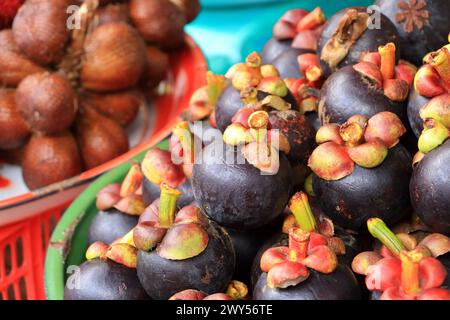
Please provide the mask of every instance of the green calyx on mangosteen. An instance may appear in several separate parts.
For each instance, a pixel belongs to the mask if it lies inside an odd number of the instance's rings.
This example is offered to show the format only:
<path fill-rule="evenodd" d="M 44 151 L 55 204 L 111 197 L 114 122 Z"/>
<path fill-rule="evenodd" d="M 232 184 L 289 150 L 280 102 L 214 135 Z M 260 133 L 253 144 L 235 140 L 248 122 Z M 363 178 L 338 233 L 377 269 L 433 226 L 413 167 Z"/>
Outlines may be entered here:
<path fill-rule="evenodd" d="M 67 280 L 64 293 L 64 300 L 148 300 L 149 298 L 139 281 L 136 272 L 137 249 L 132 244 L 126 243 L 125 237 L 110 245 L 104 243 L 99 241 L 92 243 L 87 250 L 86 255 L 87 261 L 80 265 L 79 270 L 75 271 Z"/>
<path fill-rule="evenodd" d="M 97 195 L 96 203 L 97 209 L 101 211 L 95 216 L 91 223 L 89 228 L 88 239 L 89 244 L 99 241 L 106 243 L 112 243 L 134 228 L 138 222 L 140 216 L 143 214 L 146 207 L 142 195 L 142 186 L 144 177 L 139 164 L 133 164 L 127 175 L 121 185 L 117 184 L 111 184 L 102 189 Z"/>
<path fill-rule="evenodd" d="M 450 234 L 450 214 L 448 209 L 450 205 L 450 201 L 449 197 L 450 187 L 448 180 L 450 173 L 450 167 L 449 163 L 450 155 L 450 113 L 449 94 L 439 96 L 434 98 L 420 110 L 421 115 L 424 119 L 424 129 L 419 139 L 418 145 L 419 151 L 414 158 L 414 168 L 410 185 L 410 194 L 413 207 L 420 219 L 434 230 L 446 234 Z"/>
<path fill-rule="evenodd" d="M 176 203 L 181 193 L 177 190 L 162 183 L 158 208 L 139 222 L 133 232 L 134 243 L 139 250 L 137 265 L 138 276 L 145 290 L 152 299 L 167 299 L 177 292 L 190 288 L 196 289 L 209 293 L 219 292 L 225 289 L 234 271 L 235 264 L 234 251 L 229 236 L 218 226 L 204 217 L 199 208 L 192 206 L 186 206 L 176 213 Z"/>
<path fill-rule="evenodd" d="M 361 58 L 364 53 L 377 51 L 378 47 L 387 43 L 394 42 L 397 48 L 401 48 L 400 46 L 398 33 L 393 23 L 384 15 L 380 14 L 380 25 L 383 27 L 371 27 L 371 18 L 366 7 L 350 7 L 342 10 L 333 15 L 326 23 L 322 30 L 318 45 L 318 54 L 320 57 L 321 66 L 325 76 L 328 77 L 333 72 L 345 66 L 357 63 Z M 400 56 L 400 50 L 396 51 L 396 62 Z"/>
<path fill-rule="evenodd" d="M 282 228 L 282 232 L 272 237 L 261 247 L 256 256 L 252 266 L 251 277 L 252 283 L 254 286 L 261 273 L 260 264 L 261 258 L 265 251 L 270 248 L 288 245 L 289 233 L 292 228 L 299 228 L 313 232 L 310 237 L 309 248 L 313 248 L 317 244 L 328 245 L 333 251 L 337 257 L 339 264 L 350 265 L 351 261 L 360 248 L 358 240 L 349 233 L 339 227 L 334 225 L 332 221 L 326 217 L 317 205 L 310 206 L 307 195 L 303 192 L 297 192 L 291 199 L 288 208 L 288 213 L 285 217 Z"/>
<path fill-rule="evenodd" d="M 379 253 L 375 251 L 366 251 L 357 255 L 351 264 L 354 272 L 366 276 L 365 281 L 367 288 L 371 291 L 380 293 L 372 296 L 372 298 L 384 300 L 450 300 L 450 291 L 442 286 L 447 276 L 446 267 L 436 258 L 440 255 L 448 253 L 450 249 L 450 239 L 444 235 L 432 234 L 427 236 L 418 243 L 414 237 L 404 233 L 395 235 L 380 218 L 370 218 L 367 222 L 368 231 L 383 244 Z"/>
<path fill-rule="evenodd" d="M 445 113 L 448 107 L 450 98 L 450 44 L 448 44 L 437 51 L 431 52 L 424 57 L 425 64 L 417 71 L 414 80 L 414 86 L 409 97 L 407 109 L 409 122 L 416 136 L 419 137 L 423 129 L 423 122 L 426 118 L 441 117 L 438 113 Z"/>
<path fill-rule="evenodd" d="M 339 264 L 336 252 L 345 249 L 345 245 L 339 238 L 326 236 L 318 232 L 318 226 L 309 206 L 306 195 L 298 192 L 291 200 L 290 207 L 294 215 L 298 228 L 293 225 L 289 228 L 289 237 L 288 246 L 273 247 L 266 250 L 259 261 L 262 272 L 254 288 L 254 295 L 256 299 L 268 300 L 285 299 L 289 300 L 330 299 L 360 299 L 360 292 L 355 278 L 347 266 Z M 341 286 L 337 287 L 331 284 L 338 280 Z M 335 241 L 331 240 L 339 240 L 340 245 Z"/>
<path fill-rule="evenodd" d="M 410 211 L 409 195 L 407 191 L 411 174 L 411 158 L 408 152 L 399 142 L 400 137 L 404 134 L 406 130 L 399 118 L 392 112 L 381 112 L 368 119 L 364 116 L 358 115 L 352 116 L 343 125 L 329 124 L 324 126 L 317 132 L 316 141 L 319 145 L 313 152 L 309 160 L 309 166 L 315 174 L 313 178 L 313 189 L 322 210 L 337 224 L 348 229 L 357 230 L 364 226 L 367 219 L 371 216 L 377 216 L 382 218 L 390 225 L 398 221 Z"/>

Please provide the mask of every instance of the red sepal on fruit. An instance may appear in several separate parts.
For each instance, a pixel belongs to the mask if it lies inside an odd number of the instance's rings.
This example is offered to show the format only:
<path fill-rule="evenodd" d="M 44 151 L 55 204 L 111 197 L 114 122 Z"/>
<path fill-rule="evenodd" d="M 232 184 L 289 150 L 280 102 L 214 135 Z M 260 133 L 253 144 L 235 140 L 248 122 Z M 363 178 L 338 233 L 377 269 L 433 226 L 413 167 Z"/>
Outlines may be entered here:
<path fill-rule="evenodd" d="M 289 286 L 294 286 L 306 280 L 309 276 L 309 268 L 322 273 L 331 273 L 337 268 L 337 258 L 333 250 L 326 245 L 317 245 L 310 249 L 309 244 L 311 237 L 315 232 L 306 232 L 299 228 L 291 228 L 289 235 L 289 247 L 277 247 L 266 250 L 261 258 L 260 265 L 262 271 L 268 273 L 267 278 L 267 285 L 271 288 L 285 288 Z"/>
<path fill-rule="evenodd" d="M 396 48 L 393 43 L 389 43 L 384 46 L 379 47 L 377 52 L 373 52 L 366 54 L 362 57 L 361 61 L 353 66 L 354 70 L 361 74 L 366 80 L 376 88 L 383 91 L 385 96 L 387 96 L 391 101 L 402 102 L 408 98 L 409 90 L 417 70 L 412 64 L 402 60 L 396 65 L 395 57 L 396 53 Z"/>
<path fill-rule="evenodd" d="M 450 240 L 444 235 L 432 234 L 427 236 L 418 244 L 405 233 L 396 235 L 378 218 L 368 219 L 368 231 L 383 244 L 381 255 L 376 252 L 362 252 L 353 259 L 352 268 L 355 273 L 366 275 L 366 286 L 370 291 L 381 291 L 381 300 L 450 300 L 450 291 L 441 287 L 447 276 L 447 271 L 445 267 L 436 257 L 439 255 L 448 253 L 450 249 Z"/>
<path fill-rule="evenodd" d="M 394 113 L 388 112 L 381 112 L 368 119 L 361 115 L 356 115 L 349 118 L 343 125 L 331 124 L 326 124 L 319 129 L 316 134 L 316 141 L 319 145 L 313 152 L 309 158 L 308 165 L 316 175 L 325 180 L 339 180 L 349 175 L 353 172 L 355 164 L 365 168 L 373 168 L 382 164 L 388 153 L 390 148 L 394 147 L 406 130 L 401 121 Z"/>

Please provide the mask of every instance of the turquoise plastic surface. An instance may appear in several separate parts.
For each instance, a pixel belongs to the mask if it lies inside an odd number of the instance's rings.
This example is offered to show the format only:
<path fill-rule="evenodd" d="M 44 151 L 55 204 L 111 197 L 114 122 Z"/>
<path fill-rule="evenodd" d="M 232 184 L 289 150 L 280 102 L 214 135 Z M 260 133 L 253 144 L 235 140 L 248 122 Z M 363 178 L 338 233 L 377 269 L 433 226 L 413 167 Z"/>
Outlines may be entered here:
<path fill-rule="evenodd" d="M 294 8 L 304 8 L 310 11 L 319 5 L 328 17 L 340 9 L 351 6 L 367 6 L 372 4 L 374 0 L 202 0 L 203 11 L 195 21 L 188 26 L 187 31 L 201 47 L 207 57 L 211 71 L 218 73 L 225 73 L 232 64 L 242 61 L 245 56 L 253 51 L 260 51 L 271 36 L 273 25 L 286 10 Z"/>

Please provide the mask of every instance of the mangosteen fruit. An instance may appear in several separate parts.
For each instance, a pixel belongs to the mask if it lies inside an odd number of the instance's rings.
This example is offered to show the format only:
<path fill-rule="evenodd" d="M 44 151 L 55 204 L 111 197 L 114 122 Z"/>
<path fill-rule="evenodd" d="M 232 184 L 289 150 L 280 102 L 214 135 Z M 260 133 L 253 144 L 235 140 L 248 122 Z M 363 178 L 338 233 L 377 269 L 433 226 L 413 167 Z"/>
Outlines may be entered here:
<path fill-rule="evenodd" d="M 201 154 L 201 163 L 194 163 L 192 184 L 195 200 L 204 212 L 212 219 L 223 226 L 236 229 L 254 229 L 262 226 L 281 215 L 288 200 L 291 187 L 291 179 L 292 173 L 290 165 L 286 157 L 280 152 L 279 157 L 279 168 L 277 174 L 265 174 L 242 157 L 237 147 L 225 144 L 221 141 L 217 141 L 204 148 Z"/>
<path fill-rule="evenodd" d="M 183 207 L 176 215 L 176 202 L 181 192 L 162 183 L 160 200 L 157 209 L 145 219 L 141 219 L 133 231 L 133 240 L 139 251 L 137 261 L 137 274 L 142 285 L 149 296 L 153 299 L 165 300 L 178 292 L 189 288 L 199 290 L 210 294 L 223 291 L 231 279 L 235 266 L 235 255 L 232 243 L 227 233 L 219 226 L 205 217 L 198 207 L 191 206 Z"/>
<path fill-rule="evenodd" d="M 446 112 L 440 109 L 448 107 L 450 99 L 450 76 L 448 72 L 450 65 L 450 43 L 437 51 L 431 52 L 425 56 L 424 61 L 425 63 L 417 72 L 414 79 L 414 85 L 408 101 L 407 111 L 410 124 L 416 136 L 419 137 L 423 129 L 423 120 L 437 113 Z"/>
<path fill-rule="evenodd" d="M 436 257 L 442 254 L 448 253 L 450 239 L 442 235 L 433 234 L 426 237 L 418 244 L 411 235 L 395 235 L 380 218 L 370 218 L 367 222 L 369 232 L 383 244 L 382 252 L 368 251 L 362 252 L 356 256 L 352 264 L 352 268 L 354 272 L 365 276 L 365 282 L 368 289 L 373 292 L 370 299 L 391 300 L 450 300 L 450 291 L 443 286 L 447 276 L 447 269 Z"/>
<path fill-rule="evenodd" d="M 429 226 L 435 231 L 447 234 L 450 234 L 450 196 L 450 186 L 449 182 L 450 172 L 450 139 L 447 138 L 443 143 L 425 154 L 421 160 L 415 166 L 410 184 L 410 193 L 412 205 L 416 213 L 425 224 Z M 427 136 L 434 136 L 433 131 L 438 131 L 434 127 L 426 128 L 419 141 L 419 150 L 426 151 L 426 147 L 422 147 L 420 142 L 427 140 Z M 448 129 L 447 134 L 442 127 L 443 134 L 448 136 Z"/>
<path fill-rule="evenodd" d="M 355 114 L 360 114 L 369 117 L 383 111 L 389 111 L 395 113 L 404 123 L 408 124 L 406 105 L 410 86 L 416 71 L 415 67 L 405 62 L 395 65 L 395 57 L 396 47 L 392 42 L 387 45 L 377 48 L 377 52 L 372 53 L 372 57 L 377 57 L 369 61 L 362 61 L 354 65 L 347 65 L 332 74 L 325 82 L 321 90 L 319 106 L 319 116 L 322 123 L 342 123 Z"/>
<path fill-rule="evenodd" d="M 310 243 L 311 247 L 318 243 L 326 244 L 330 246 L 336 255 L 340 264 L 349 266 L 355 255 L 359 252 L 361 247 L 359 242 L 352 234 L 341 228 L 334 225 L 332 221 L 326 217 L 318 206 L 312 204 L 315 202 L 310 203 L 307 196 L 304 192 L 297 192 L 291 199 L 289 204 L 281 231 L 267 240 L 259 250 L 252 264 L 251 278 L 251 282 L 254 286 L 262 272 L 260 266 L 261 257 L 267 249 L 282 246 L 287 246 L 289 242 L 289 232 L 291 228 L 299 227 L 303 230 L 308 230 L 315 233 L 311 237 Z"/>
<path fill-rule="evenodd" d="M 410 211 L 410 202 L 407 190 L 412 171 L 410 154 L 399 142 L 399 138 L 404 134 L 406 130 L 399 118 L 392 112 L 382 112 L 375 115 L 368 120 L 365 116 L 355 115 L 342 125 L 331 124 L 323 126 L 316 135 L 316 140 L 319 145 L 313 152 L 309 160 L 309 165 L 315 174 L 312 181 L 314 193 L 322 210 L 337 224 L 347 229 L 358 230 L 365 225 L 366 220 L 371 216 L 382 217 L 390 225 L 396 223 Z"/>
<path fill-rule="evenodd" d="M 67 280 L 64 292 L 64 300 L 148 300 L 149 298 L 139 281 L 136 272 L 136 248 L 130 245 L 121 243 L 109 247 L 105 244 L 100 242 L 94 242 L 88 249 L 86 256 L 89 259 L 78 267 L 80 268 L 74 272 Z"/>
<path fill-rule="evenodd" d="M 253 297 L 258 300 L 356 300 L 361 299 L 361 293 L 356 279 L 349 267 L 339 264 L 335 253 L 326 243 L 315 239 L 318 234 L 314 231 L 310 232 L 294 227 L 289 230 L 289 245 L 270 248 L 264 252 L 260 262 L 262 272 L 254 288 Z"/>
<path fill-rule="evenodd" d="M 450 2 L 446 0 L 378 0 L 374 3 L 380 8 L 381 13 L 388 17 L 394 23 L 399 35 L 399 40 L 401 47 L 406 49 L 402 53 L 403 58 L 417 65 L 420 65 L 424 56 L 429 52 L 446 44 L 448 35 L 450 28 L 450 23 L 448 17 L 448 12 L 450 12 Z"/>
<path fill-rule="evenodd" d="M 264 47 L 262 54 L 262 61 L 266 64 L 271 64 L 277 68 L 282 78 L 302 78 L 304 77 L 298 57 L 303 54 L 315 54 L 317 47 L 317 43 L 321 28 L 326 20 L 325 16 L 320 7 L 318 7 L 311 12 L 301 9 L 295 9 L 287 11 L 274 26 L 273 31 L 273 36 Z"/>
<path fill-rule="evenodd" d="M 339 264 L 331 274 L 322 274 L 311 269 L 308 279 L 298 285 L 285 288 L 270 288 L 267 284 L 267 273 L 263 273 L 259 278 L 254 289 L 253 299 L 258 300 L 361 300 L 361 295 L 357 280 L 351 271 L 349 267 Z M 340 285 L 336 286 L 337 282 Z"/>
<path fill-rule="evenodd" d="M 373 19 L 368 12 L 368 8 L 362 7 L 351 7 L 342 10 L 333 15 L 325 24 L 322 30 L 318 44 L 318 54 L 320 58 L 320 64 L 326 78 L 333 72 L 345 66 L 356 64 L 362 57 L 364 53 L 377 51 L 378 47 L 392 41 L 398 49 L 401 49 L 398 33 L 394 24 L 385 15 L 381 14 Z M 396 50 L 396 61 L 398 61 L 401 50 Z M 381 28 L 371 24 L 379 22 Z"/>

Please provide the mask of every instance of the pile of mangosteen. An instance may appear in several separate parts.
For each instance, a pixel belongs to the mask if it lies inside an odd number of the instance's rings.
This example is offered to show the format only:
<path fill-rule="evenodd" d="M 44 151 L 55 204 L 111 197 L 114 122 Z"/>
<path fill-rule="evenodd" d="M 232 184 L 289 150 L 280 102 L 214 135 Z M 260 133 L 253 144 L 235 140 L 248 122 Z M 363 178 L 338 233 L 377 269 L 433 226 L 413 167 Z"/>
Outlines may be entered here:
<path fill-rule="evenodd" d="M 148 107 L 160 82 L 166 79 L 170 64 L 169 53 L 183 47 L 185 39 L 184 25 L 196 17 L 200 9 L 198 1 L 186 0 L 57 0 L 23 1 L 15 0 L 0 2 L 0 153 L 2 158 L 22 166 L 23 178 L 29 189 L 37 189 L 78 175 L 85 170 L 98 166 L 128 151 L 131 139 L 127 130 L 135 121 L 140 111 Z"/>
<path fill-rule="evenodd" d="M 222 76 L 207 72 L 207 84 L 195 92 L 183 120 L 173 128 L 168 150 L 149 150 L 142 162 L 133 164 L 123 182 L 105 187 L 97 196 L 98 214 L 91 223 L 80 289 L 66 286 L 65 299 L 121 299 L 222 300 L 250 298 L 265 300 L 346 300 L 371 299 L 394 300 L 450 300 L 449 276 L 450 224 L 450 69 L 449 21 L 441 15 L 448 11 L 449 1 L 405 0 L 376 0 L 381 11 L 375 13 L 363 7 L 345 8 L 327 19 L 319 7 L 311 11 L 296 8 L 284 14 L 274 26 L 273 35 L 261 53 L 253 52 Z"/>

